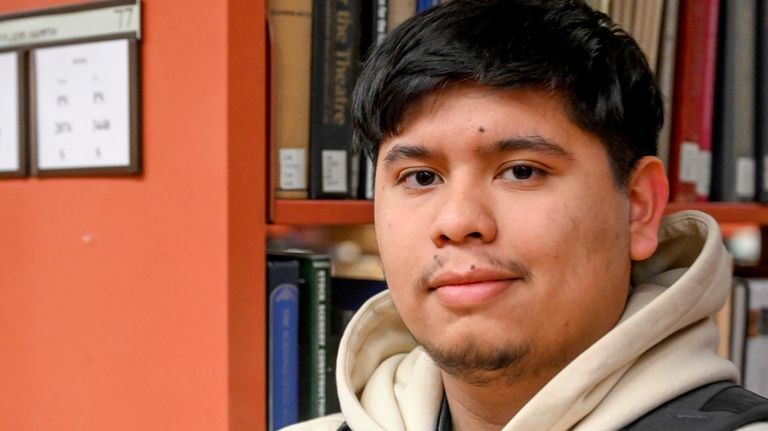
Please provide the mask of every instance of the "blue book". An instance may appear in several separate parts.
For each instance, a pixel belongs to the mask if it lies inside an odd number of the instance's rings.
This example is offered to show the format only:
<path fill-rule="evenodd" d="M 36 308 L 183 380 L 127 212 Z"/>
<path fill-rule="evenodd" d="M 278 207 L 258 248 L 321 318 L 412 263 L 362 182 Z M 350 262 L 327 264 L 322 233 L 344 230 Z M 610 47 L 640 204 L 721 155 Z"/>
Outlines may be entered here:
<path fill-rule="evenodd" d="M 417 0 L 417 8 L 416 12 L 419 13 L 438 5 L 440 2 L 440 0 Z"/>
<path fill-rule="evenodd" d="M 299 331 L 299 263 L 295 260 L 287 261 L 267 261 L 268 308 L 268 416 L 269 430 L 274 431 L 299 421 L 299 351 L 298 347 Z"/>

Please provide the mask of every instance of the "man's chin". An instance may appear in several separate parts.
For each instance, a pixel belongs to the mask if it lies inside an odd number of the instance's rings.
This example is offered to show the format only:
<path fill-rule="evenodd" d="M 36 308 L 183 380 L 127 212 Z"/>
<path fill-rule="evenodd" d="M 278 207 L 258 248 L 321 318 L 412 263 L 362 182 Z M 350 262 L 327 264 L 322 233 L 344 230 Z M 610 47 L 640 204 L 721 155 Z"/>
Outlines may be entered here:
<path fill-rule="evenodd" d="M 521 375 L 525 374 L 531 350 L 529 345 L 497 346 L 483 346 L 476 342 L 468 340 L 461 345 L 448 347 L 442 346 L 436 346 L 429 343 L 420 343 L 422 348 L 427 352 L 435 363 L 445 372 L 467 383 L 478 386 L 484 386 L 501 380 L 512 381 Z"/>

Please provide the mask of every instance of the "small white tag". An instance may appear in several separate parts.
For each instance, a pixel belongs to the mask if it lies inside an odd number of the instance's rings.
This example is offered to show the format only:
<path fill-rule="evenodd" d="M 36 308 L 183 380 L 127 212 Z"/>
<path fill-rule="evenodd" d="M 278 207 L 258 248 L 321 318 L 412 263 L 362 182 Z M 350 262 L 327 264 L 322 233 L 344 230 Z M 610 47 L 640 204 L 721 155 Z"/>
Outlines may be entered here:
<path fill-rule="evenodd" d="M 304 149 L 279 149 L 279 186 L 281 190 L 307 190 L 306 172 L 305 168 L 306 152 Z"/>
<path fill-rule="evenodd" d="M 323 150 L 321 155 L 322 169 L 322 191 L 326 193 L 348 193 L 347 176 L 347 151 L 343 150 Z"/>
<path fill-rule="evenodd" d="M 737 159 L 736 170 L 736 193 L 739 198 L 754 199 L 755 193 L 755 163 L 754 159 L 747 157 L 740 157 Z"/>
<path fill-rule="evenodd" d="M 697 183 L 699 176 L 698 170 L 699 168 L 699 154 L 700 152 L 698 143 L 685 141 L 681 144 L 679 180 L 683 182 Z"/>

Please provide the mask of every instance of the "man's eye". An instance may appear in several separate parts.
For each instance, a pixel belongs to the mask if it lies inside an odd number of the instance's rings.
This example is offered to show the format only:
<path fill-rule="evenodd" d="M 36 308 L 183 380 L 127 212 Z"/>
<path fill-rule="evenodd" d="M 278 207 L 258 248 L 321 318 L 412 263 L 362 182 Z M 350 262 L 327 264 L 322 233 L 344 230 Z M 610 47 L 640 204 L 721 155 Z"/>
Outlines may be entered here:
<path fill-rule="evenodd" d="M 413 171 L 402 176 L 400 182 L 407 187 L 419 188 L 423 187 L 427 187 L 440 183 L 440 178 L 436 173 L 429 171 L 422 170 L 418 171 Z"/>
<path fill-rule="evenodd" d="M 543 170 L 534 166 L 528 165 L 516 165 L 510 167 L 503 171 L 501 177 L 508 180 L 515 181 L 527 180 L 541 176 L 545 174 Z"/>

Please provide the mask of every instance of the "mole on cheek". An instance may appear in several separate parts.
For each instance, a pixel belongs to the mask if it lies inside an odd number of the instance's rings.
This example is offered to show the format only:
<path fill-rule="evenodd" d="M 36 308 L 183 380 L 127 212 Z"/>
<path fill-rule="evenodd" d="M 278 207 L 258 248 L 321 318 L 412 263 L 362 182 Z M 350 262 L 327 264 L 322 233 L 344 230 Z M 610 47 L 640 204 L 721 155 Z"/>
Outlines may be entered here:
<path fill-rule="evenodd" d="M 485 132 L 485 128 L 482 126 L 481 126 L 478 128 L 478 132 L 483 133 Z"/>

